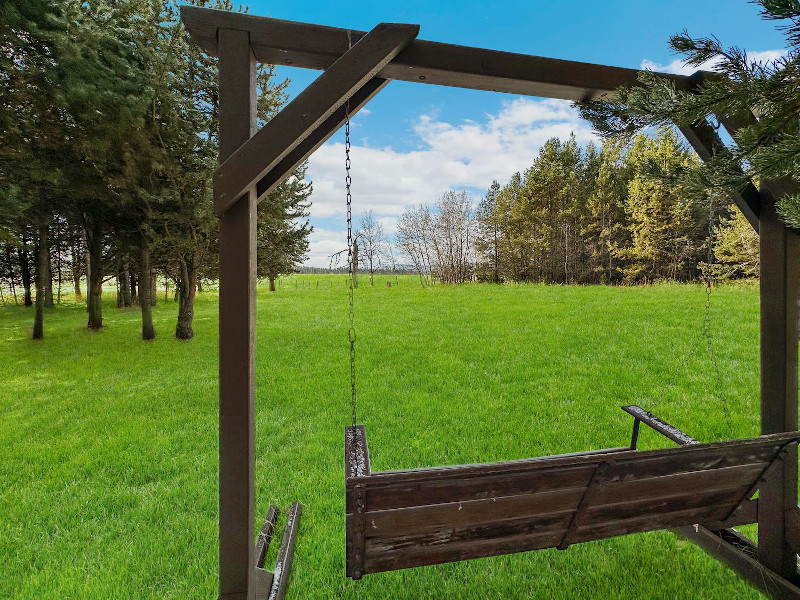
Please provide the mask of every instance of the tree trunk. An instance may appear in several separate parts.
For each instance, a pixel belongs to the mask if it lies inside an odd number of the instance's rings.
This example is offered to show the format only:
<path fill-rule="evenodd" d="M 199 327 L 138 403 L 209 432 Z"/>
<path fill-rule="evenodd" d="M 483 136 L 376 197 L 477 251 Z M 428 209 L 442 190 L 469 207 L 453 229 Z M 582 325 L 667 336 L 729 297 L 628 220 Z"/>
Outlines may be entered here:
<path fill-rule="evenodd" d="M 81 269 L 79 255 L 77 250 L 74 246 L 71 248 L 72 268 L 71 270 L 74 287 L 75 298 L 78 302 L 82 301 L 81 280 Z"/>
<path fill-rule="evenodd" d="M 149 340 L 155 339 L 155 333 L 152 318 L 152 305 L 150 296 L 152 291 L 150 285 L 139 285 L 139 301 L 142 317 L 142 340 Z M 151 269 L 149 247 L 149 242 L 146 237 L 142 235 L 140 251 L 140 268 L 139 281 L 150 282 L 151 276 Z"/>
<path fill-rule="evenodd" d="M 5 252 L 6 256 L 6 260 L 8 268 L 8 274 L 11 290 L 15 305 L 18 303 L 17 300 L 16 288 L 15 287 L 13 263 L 11 255 L 11 246 L 6 244 Z"/>
<path fill-rule="evenodd" d="M 181 269 L 180 276 L 178 283 L 179 303 L 179 310 L 175 336 L 179 339 L 191 339 L 193 335 L 192 323 L 193 319 L 194 302 L 196 290 L 196 267 L 193 253 L 187 261 L 185 257 L 180 257 L 180 265 Z"/>
<path fill-rule="evenodd" d="M 84 257 L 86 281 L 87 285 L 87 313 L 89 309 L 88 306 L 88 297 L 90 284 L 89 283 L 89 277 L 91 262 L 91 258 L 90 253 L 88 248 L 84 252 L 85 257 Z M 85 229 L 84 231 L 84 239 L 86 239 Z"/>
<path fill-rule="evenodd" d="M 19 250 L 20 270 L 22 282 L 24 289 L 24 306 L 33 306 L 31 288 L 32 283 L 30 261 L 26 238 L 23 235 L 22 240 L 22 246 Z"/>
<path fill-rule="evenodd" d="M 44 277 L 45 293 L 44 304 L 45 308 L 53 308 L 54 306 L 53 284 L 52 265 L 51 255 L 49 245 L 44 248 L 44 255 L 45 259 L 44 264 Z M 42 252 L 41 248 L 38 252 Z"/>
<path fill-rule="evenodd" d="M 129 278 L 130 300 L 131 304 L 136 304 L 139 300 L 139 296 L 137 293 L 137 288 L 140 287 L 137 276 L 133 273 L 129 273 Z"/>
<path fill-rule="evenodd" d="M 151 272 L 150 279 L 150 303 L 153 307 L 157 305 L 157 281 L 155 272 L 151 267 L 150 272 Z"/>
<path fill-rule="evenodd" d="M 36 278 L 35 284 L 36 288 L 35 317 L 33 331 L 33 339 L 41 339 L 44 337 L 43 326 L 43 309 L 46 303 L 46 288 L 48 271 L 47 266 L 49 250 L 48 247 L 48 228 L 45 223 L 39 226 L 36 250 L 37 259 Z"/>
<path fill-rule="evenodd" d="M 92 330 L 100 330 L 102 326 L 102 280 L 103 276 L 102 259 L 102 231 L 100 225 L 94 219 L 90 219 L 85 230 L 88 255 L 88 297 L 87 301 L 88 315 L 88 328 Z"/>
<path fill-rule="evenodd" d="M 121 306 L 127 308 L 131 307 L 130 278 L 129 262 L 127 255 L 123 259 L 123 268 L 119 276 L 119 286 Z"/>
<path fill-rule="evenodd" d="M 270 292 L 274 292 L 276 291 L 275 282 L 275 277 L 270 276 L 269 279 L 269 290 Z"/>

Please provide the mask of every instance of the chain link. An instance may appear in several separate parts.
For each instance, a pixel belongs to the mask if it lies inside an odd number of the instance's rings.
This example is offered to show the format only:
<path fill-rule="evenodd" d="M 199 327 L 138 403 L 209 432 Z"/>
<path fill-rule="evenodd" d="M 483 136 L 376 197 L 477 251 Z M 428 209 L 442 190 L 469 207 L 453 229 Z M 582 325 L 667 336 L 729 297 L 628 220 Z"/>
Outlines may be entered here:
<path fill-rule="evenodd" d="M 357 400 L 356 377 L 356 360 L 355 347 L 356 337 L 354 313 L 354 283 L 353 260 L 353 234 L 352 225 L 351 164 L 350 151 L 351 147 L 350 136 L 350 121 L 349 117 L 350 109 L 349 98 L 345 103 L 345 142 L 346 198 L 347 220 L 348 272 L 349 316 L 349 323 L 348 338 L 350 350 L 351 407 L 353 428 L 357 425 Z"/>

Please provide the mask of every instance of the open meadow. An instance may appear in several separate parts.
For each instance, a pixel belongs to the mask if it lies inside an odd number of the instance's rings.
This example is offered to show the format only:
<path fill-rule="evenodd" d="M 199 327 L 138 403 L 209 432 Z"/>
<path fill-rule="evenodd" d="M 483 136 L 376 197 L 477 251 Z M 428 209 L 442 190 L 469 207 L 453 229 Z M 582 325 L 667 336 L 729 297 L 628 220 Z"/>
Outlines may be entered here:
<path fill-rule="evenodd" d="M 531 285 L 470 285 L 421 288 L 417 278 L 377 276 L 373 288 L 363 276 L 356 300 L 359 420 L 367 426 L 373 470 L 493 461 L 625 445 L 630 441 L 631 418 L 618 407 L 637 403 L 702 441 L 759 435 L 759 288 L 753 283 L 723 285 L 713 292 L 712 327 L 722 388 L 718 388 L 709 354 L 701 338 L 705 293 L 703 286 L 668 284 L 644 287 L 582 287 Z M 184 343 L 173 338 L 176 307 L 161 291 L 154 313 L 157 340 L 141 342 L 139 309 L 117 309 L 107 292 L 102 332 L 87 332 L 84 306 L 67 301 L 45 313 L 45 341 L 30 340 L 33 309 L 0 307 L 0 598 L 149 598 L 156 599 L 215 598 L 217 591 L 217 295 L 212 289 L 197 296 L 194 339 Z M 285 510 L 295 498 L 304 504 L 288 596 L 293 599 L 366 598 L 378 599 L 659 598 L 748 599 L 762 596 L 714 559 L 668 532 L 635 535 L 582 545 L 369 576 L 356 583 L 344 577 L 343 429 L 350 418 L 345 275 L 284 277 L 275 293 L 258 290 L 256 493 L 259 523 L 271 502 Z M 641 447 L 666 447 L 671 443 L 643 427 Z M 266 563 L 274 561 L 276 542 Z"/>

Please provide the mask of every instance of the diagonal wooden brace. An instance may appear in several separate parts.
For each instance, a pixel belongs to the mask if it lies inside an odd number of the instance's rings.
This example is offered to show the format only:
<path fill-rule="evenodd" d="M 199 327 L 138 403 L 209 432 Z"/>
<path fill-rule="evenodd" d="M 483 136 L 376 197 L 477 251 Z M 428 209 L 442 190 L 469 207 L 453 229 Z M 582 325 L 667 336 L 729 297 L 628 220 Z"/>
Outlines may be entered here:
<path fill-rule="evenodd" d="M 259 180 L 256 187 L 258 202 L 262 201 L 264 197 L 274 191 L 287 176 L 329 138 L 346 121 L 346 112 L 344 103 L 318 127 L 310 133 L 302 142 L 263 177 Z M 376 77 L 370 80 L 350 98 L 348 109 L 349 116 L 353 116 L 364 106 L 381 90 L 388 84 L 389 80 Z"/>
<path fill-rule="evenodd" d="M 714 154 L 721 151 L 728 151 L 724 143 L 711 126 L 704 122 L 688 126 L 680 126 L 679 129 L 701 159 L 705 162 L 710 161 Z M 731 194 L 731 198 L 747 219 L 757 233 L 759 230 L 760 198 L 758 190 L 752 183 L 747 183 L 743 189 Z"/>
<path fill-rule="evenodd" d="M 356 92 L 366 84 L 408 44 L 419 33 L 419 26 L 415 25 L 381 23 L 354 45 L 261 129 L 219 166 L 214 176 L 215 211 L 219 217 L 226 211 L 249 189 L 255 185 L 305 140 Z"/>

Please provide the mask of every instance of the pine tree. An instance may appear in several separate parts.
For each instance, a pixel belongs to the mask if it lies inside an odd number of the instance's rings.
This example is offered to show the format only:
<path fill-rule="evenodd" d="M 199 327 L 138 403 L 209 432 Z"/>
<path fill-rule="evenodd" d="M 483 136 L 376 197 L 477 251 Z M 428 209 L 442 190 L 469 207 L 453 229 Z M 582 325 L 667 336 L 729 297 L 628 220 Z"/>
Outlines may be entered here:
<path fill-rule="evenodd" d="M 479 203 L 476 216 L 477 220 L 477 235 L 475 241 L 476 252 L 478 256 L 477 275 L 479 280 L 497 283 L 501 282 L 501 215 L 498 209 L 498 201 L 501 190 L 499 183 L 495 180 Z"/>
<path fill-rule="evenodd" d="M 687 278 L 692 267 L 691 260 L 696 254 L 698 247 L 696 237 L 699 206 L 692 195 L 679 184 L 673 182 L 675 175 L 697 160 L 682 145 L 672 131 L 666 130 L 655 139 L 642 135 L 637 137 L 628 153 L 628 159 L 635 174 L 628 186 L 628 196 L 626 210 L 631 232 L 631 245 L 622 252 L 629 262 L 624 272 L 627 281 Z M 658 170 L 658 176 L 653 175 L 654 170 Z"/>
<path fill-rule="evenodd" d="M 275 291 L 275 281 L 281 275 L 295 272 L 305 258 L 309 245 L 309 236 L 313 229 L 307 220 L 309 204 L 308 199 L 312 190 L 312 185 L 304 180 L 307 165 L 303 163 L 288 180 L 283 183 L 259 205 L 257 231 L 257 276 L 269 279 L 270 291 Z"/>
<path fill-rule="evenodd" d="M 737 122 L 744 125 L 731 132 L 735 142 L 727 151 L 719 152 L 702 169 L 688 170 L 686 177 L 719 191 L 735 191 L 754 179 L 778 179 L 784 176 L 800 182 L 800 137 L 798 133 L 798 107 L 800 103 L 800 4 L 795 0 L 759 0 L 762 18 L 779 22 L 787 44 L 786 56 L 765 64 L 755 61 L 740 47 L 725 48 L 716 37 L 692 37 L 685 31 L 670 38 L 670 47 L 683 57 L 686 64 L 699 68 L 711 65 L 714 73 L 698 78 L 695 92 L 676 90 L 674 82 L 650 72 L 640 73 L 638 86 L 619 89 L 615 99 L 579 104 L 582 115 L 592 121 L 599 132 L 605 136 L 628 139 L 635 133 L 654 126 L 660 128 L 706 122 Z M 779 209 L 786 223 L 800 228 L 800 195 L 791 195 L 779 200 Z M 751 117 L 757 111 L 757 120 Z"/>

